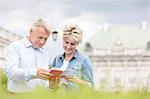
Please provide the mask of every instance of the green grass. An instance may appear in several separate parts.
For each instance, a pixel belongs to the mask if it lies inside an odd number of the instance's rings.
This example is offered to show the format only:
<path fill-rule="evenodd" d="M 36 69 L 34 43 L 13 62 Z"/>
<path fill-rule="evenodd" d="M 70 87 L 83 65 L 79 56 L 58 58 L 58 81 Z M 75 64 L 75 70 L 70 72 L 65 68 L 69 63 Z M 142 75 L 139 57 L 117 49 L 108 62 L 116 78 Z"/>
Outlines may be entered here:
<path fill-rule="evenodd" d="M 63 90 L 52 91 L 48 89 L 40 88 L 38 88 L 34 91 L 30 93 L 18 94 L 12 94 L 8 93 L 6 89 L 7 83 L 7 77 L 4 71 L 2 70 L 0 70 L 0 99 L 28 99 L 26 98 L 35 99 L 150 99 L 150 92 L 144 90 L 142 91 L 138 91 L 122 92 L 112 92 L 96 91 L 96 90 L 83 87 L 80 91 L 69 91 L 67 92 Z"/>

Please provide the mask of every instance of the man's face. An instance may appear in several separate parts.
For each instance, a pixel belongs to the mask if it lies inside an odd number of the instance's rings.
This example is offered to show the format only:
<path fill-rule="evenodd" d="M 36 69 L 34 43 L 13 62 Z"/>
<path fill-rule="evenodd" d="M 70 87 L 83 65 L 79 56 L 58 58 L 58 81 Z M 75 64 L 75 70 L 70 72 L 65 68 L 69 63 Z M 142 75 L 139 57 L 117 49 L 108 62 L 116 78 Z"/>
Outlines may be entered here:
<path fill-rule="evenodd" d="M 41 48 L 46 42 L 50 34 L 42 27 L 37 27 L 35 28 L 30 31 L 29 40 L 32 44 L 34 48 Z"/>

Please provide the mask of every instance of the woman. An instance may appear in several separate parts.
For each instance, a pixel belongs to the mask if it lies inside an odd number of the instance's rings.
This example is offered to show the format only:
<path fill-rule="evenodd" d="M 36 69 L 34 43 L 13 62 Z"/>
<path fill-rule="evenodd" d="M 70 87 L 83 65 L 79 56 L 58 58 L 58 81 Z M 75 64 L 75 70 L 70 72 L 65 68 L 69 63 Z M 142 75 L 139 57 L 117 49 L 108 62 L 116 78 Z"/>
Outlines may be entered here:
<path fill-rule="evenodd" d="M 60 83 L 66 85 L 66 88 L 73 88 L 81 86 L 79 85 L 84 85 L 86 84 L 92 87 L 93 86 L 93 82 L 92 65 L 90 59 L 86 56 L 80 53 L 77 49 L 77 47 L 82 40 L 82 32 L 77 26 L 73 25 L 69 25 L 68 27 L 67 25 L 63 32 L 63 46 L 64 52 L 63 54 L 56 57 L 53 62 L 52 66 L 57 67 L 55 68 L 60 68 L 62 70 L 71 71 L 72 74 L 71 75 L 67 74 L 64 74 L 67 76 L 61 76 L 64 78 L 61 78 Z M 62 81 L 62 79 L 68 81 L 65 83 L 61 83 Z"/>

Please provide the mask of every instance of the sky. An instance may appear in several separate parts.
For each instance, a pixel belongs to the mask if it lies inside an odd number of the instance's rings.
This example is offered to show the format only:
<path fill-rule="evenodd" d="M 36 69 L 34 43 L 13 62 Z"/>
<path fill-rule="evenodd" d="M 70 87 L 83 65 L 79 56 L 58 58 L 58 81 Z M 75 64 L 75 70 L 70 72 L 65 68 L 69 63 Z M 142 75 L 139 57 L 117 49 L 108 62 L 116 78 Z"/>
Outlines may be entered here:
<path fill-rule="evenodd" d="M 53 29 L 59 31 L 61 34 L 61 32 L 63 28 L 66 24 L 76 24 L 78 25 L 83 29 L 84 33 L 84 40 L 86 41 L 92 37 L 96 34 L 100 32 L 103 26 L 107 25 L 126 26 L 135 26 L 141 24 L 142 22 L 146 22 L 146 24 L 150 25 L 150 0 L 0 0 L 0 27 L 2 27 L 20 35 L 25 36 L 29 31 L 30 26 L 36 19 L 41 18 L 41 17 L 46 18 L 52 23 Z M 105 38 L 101 38 L 104 42 L 105 42 Z M 107 44 L 103 43 L 102 45 L 103 47 Z M 107 38 L 106 42 L 110 40 L 108 39 Z M 111 35 L 115 35 L 117 34 L 113 34 Z M 129 34 L 126 38 L 128 38 Z"/>

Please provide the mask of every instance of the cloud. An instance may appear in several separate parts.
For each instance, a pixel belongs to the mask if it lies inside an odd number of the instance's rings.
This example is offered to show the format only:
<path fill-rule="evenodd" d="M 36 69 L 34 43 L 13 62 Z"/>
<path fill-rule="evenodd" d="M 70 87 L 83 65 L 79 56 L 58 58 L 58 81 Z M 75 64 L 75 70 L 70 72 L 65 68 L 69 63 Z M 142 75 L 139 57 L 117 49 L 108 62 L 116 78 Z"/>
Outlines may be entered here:
<path fill-rule="evenodd" d="M 44 17 L 50 20 L 55 27 L 61 28 L 62 26 L 68 22 L 72 22 L 80 24 L 85 27 L 87 26 L 91 28 L 85 28 L 88 29 L 86 30 L 91 32 L 92 29 L 93 32 L 98 31 L 98 29 L 94 27 L 96 26 L 98 27 L 102 24 L 106 22 L 113 24 L 135 24 L 139 23 L 143 20 L 147 20 L 149 8 L 148 7 L 148 0 L 54 0 L 56 1 L 46 0 L 43 1 L 39 0 L 12 0 L 7 0 L 3 1 L 0 1 L 0 13 L 1 11 L 0 18 L 0 26 L 1 26 L 13 32 L 15 32 L 22 35 L 25 35 L 27 31 L 26 31 L 30 24 L 40 17 Z"/>

